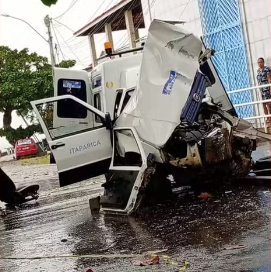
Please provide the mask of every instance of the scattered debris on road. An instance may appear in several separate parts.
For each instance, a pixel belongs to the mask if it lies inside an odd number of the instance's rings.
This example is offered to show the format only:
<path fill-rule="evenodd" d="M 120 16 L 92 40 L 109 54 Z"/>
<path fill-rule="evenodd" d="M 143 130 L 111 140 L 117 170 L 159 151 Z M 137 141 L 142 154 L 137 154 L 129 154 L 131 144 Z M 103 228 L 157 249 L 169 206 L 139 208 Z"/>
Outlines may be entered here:
<path fill-rule="evenodd" d="M 238 249 L 242 249 L 246 247 L 245 245 L 235 245 L 237 246 L 225 247 L 224 250 L 231 250 Z"/>
<path fill-rule="evenodd" d="M 145 266 L 159 264 L 160 259 L 159 256 L 155 255 L 157 256 L 152 257 L 151 259 L 139 260 L 132 260 L 131 263 L 136 266 Z"/>
<path fill-rule="evenodd" d="M 210 194 L 206 192 L 202 193 L 198 196 L 198 198 L 203 199 L 207 199 L 212 197 L 211 194 Z"/>
<path fill-rule="evenodd" d="M 190 263 L 187 261 L 185 261 L 184 264 L 185 265 L 178 270 L 181 272 L 185 272 L 187 269 L 188 267 L 189 269 Z"/>
<path fill-rule="evenodd" d="M 163 255 L 160 257 L 157 255 L 152 255 L 151 258 L 145 259 L 135 259 L 131 261 L 132 264 L 136 266 L 146 266 L 158 264 L 165 264 L 169 266 L 168 270 L 166 271 L 177 271 L 184 272 L 189 268 L 190 264 L 188 261 L 184 261 L 184 263 L 182 264 L 174 260 L 169 256 L 167 255 Z"/>

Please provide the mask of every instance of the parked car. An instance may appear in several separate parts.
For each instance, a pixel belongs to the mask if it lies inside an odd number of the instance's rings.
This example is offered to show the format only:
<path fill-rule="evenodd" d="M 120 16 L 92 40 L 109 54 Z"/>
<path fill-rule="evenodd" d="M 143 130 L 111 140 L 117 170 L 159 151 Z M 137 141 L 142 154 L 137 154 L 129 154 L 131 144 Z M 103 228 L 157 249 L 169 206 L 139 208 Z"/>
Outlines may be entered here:
<path fill-rule="evenodd" d="M 15 145 L 15 151 L 16 159 L 18 160 L 23 157 L 28 156 L 36 156 L 38 153 L 38 147 L 34 140 L 31 138 L 27 138 L 29 139 L 23 139 L 17 140 L 16 144 Z"/>

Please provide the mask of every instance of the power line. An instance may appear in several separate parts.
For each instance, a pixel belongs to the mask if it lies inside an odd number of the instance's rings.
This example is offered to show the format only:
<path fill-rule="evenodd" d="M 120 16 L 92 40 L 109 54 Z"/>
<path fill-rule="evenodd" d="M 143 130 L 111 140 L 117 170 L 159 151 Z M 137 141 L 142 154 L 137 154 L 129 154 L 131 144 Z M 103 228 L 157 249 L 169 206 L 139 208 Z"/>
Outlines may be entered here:
<path fill-rule="evenodd" d="M 73 0 L 73 1 L 66 11 L 60 15 L 52 19 L 57 19 L 63 17 L 76 3 L 80 0 Z"/>
<path fill-rule="evenodd" d="M 180 20 L 182 16 L 189 4 L 191 0 L 188 0 L 179 18 Z"/>
<path fill-rule="evenodd" d="M 113 22 L 123 11 L 125 8 L 125 6 L 121 8 L 114 17 L 114 18 L 111 19 L 109 15 L 108 17 L 103 24 L 104 25 L 109 21 Z M 92 31 L 92 33 L 98 32 L 104 27 L 102 26 L 99 27 L 97 24 Z M 133 0 L 128 9 L 130 9 L 132 5 L 135 1 L 136 0 Z"/>
<path fill-rule="evenodd" d="M 125 7 L 124 5 L 124 7 L 120 9 L 116 15 L 111 21 L 113 21 L 124 11 Z M 135 0 L 133 0 L 129 6 L 127 10 L 130 10 L 133 5 L 135 2 Z M 99 29 L 98 27 L 98 30 L 94 29 L 93 33 L 95 31 L 100 31 L 100 30 L 102 27 L 102 25 Z M 110 18 L 109 16 L 104 24 L 106 24 L 107 21 L 111 19 Z M 118 28 L 113 31 L 115 31 L 119 30 L 120 26 Z M 135 7 L 139 6 L 140 4 L 141 6 L 141 3 L 136 6 Z"/>
<path fill-rule="evenodd" d="M 74 48 L 75 46 L 75 48 L 79 46 L 88 40 L 86 39 L 79 41 L 76 42 L 78 43 L 70 44 L 70 46 Z M 68 41 L 67 43 L 69 43 Z"/>
<path fill-rule="evenodd" d="M 122 13 L 125 8 L 125 6 L 121 8 L 113 18 L 109 18 L 111 17 L 109 15 L 108 17 L 103 24 L 104 25 L 109 21 L 113 21 Z M 92 31 L 94 33 L 95 31 L 97 35 L 97 32 L 101 30 L 104 27 L 102 26 L 99 27 L 97 24 Z M 130 9 L 135 1 L 136 0 L 133 0 L 129 6 L 128 10 Z M 106 8 L 106 10 L 109 6 L 113 1 L 114 0 L 112 0 Z M 115 31 L 116 31 L 120 28 L 118 27 Z M 98 40 L 100 41 L 103 39 Z"/>
<path fill-rule="evenodd" d="M 109 17 L 105 20 L 104 24 L 105 24 L 109 21 L 114 21 L 123 11 L 125 7 L 124 7 L 120 9 L 117 13 L 112 19 Z M 102 28 L 102 26 L 96 26 L 95 28 L 94 26 L 93 32 L 97 32 L 101 30 Z M 79 42 L 79 43 L 72 45 L 75 46 L 81 44 L 87 40 L 89 38 L 84 39 L 84 40 Z M 97 42 L 97 43 L 101 42 L 104 38 L 103 36 L 102 38 L 95 42 Z M 132 7 L 132 6 L 135 1 L 136 0 L 133 0 L 129 7 L 129 8 Z M 108 9 L 108 6 L 114 1 L 112 0 L 107 7 Z M 67 44 L 67 41 L 64 42 Z M 118 29 L 119 28 L 115 29 L 118 30 Z M 69 47 L 68 44 L 67 46 Z"/>
<path fill-rule="evenodd" d="M 74 49 L 72 50 L 76 50 L 78 48 L 82 48 L 88 46 L 88 43 L 87 42 L 88 38 L 86 38 L 74 44 L 71 44 L 70 47 Z M 103 36 L 94 42 L 99 43 L 105 38 L 105 33 Z M 67 45 L 63 43 L 59 45 L 65 45 L 63 46 L 67 47 Z M 67 43 L 69 44 L 68 41 Z"/>
<path fill-rule="evenodd" d="M 56 34 L 54 25 L 52 24 L 53 31 L 58 45 L 60 51 L 64 61 L 65 59 L 65 57 L 62 50 L 60 45 L 59 42 L 58 38 Z"/>
<path fill-rule="evenodd" d="M 67 40 L 64 39 L 64 38 L 58 30 L 56 26 L 54 26 L 53 30 L 60 49 L 63 57 L 64 59 L 64 55 L 57 37 L 56 32 L 59 34 L 62 39 L 64 43 L 70 50 L 79 62 L 83 65 L 82 61 L 81 61 L 75 53 L 74 50 L 76 50 L 80 44 L 84 43 L 87 39 L 84 40 L 71 46 L 68 44 L 68 40 L 70 40 L 74 37 L 72 37 Z M 75 4 L 78 0 L 74 0 L 66 11 L 54 19 L 54 21 L 70 30 L 70 31 L 74 32 L 73 30 L 66 25 L 57 20 L 56 19 L 61 17 L 69 11 Z M 114 16 L 113 20 L 118 17 L 120 13 L 123 12 L 123 8 L 121 9 L 120 9 L 118 13 Z M 96 11 L 92 16 L 91 18 L 95 16 L 97 12 L 101 7 L 103 5 L 100 5 L 98 9 Z M 97 31 L 98 31 L 102 28 L 96 26 L 96 28 L 94 28 L 94 32 Z M 114 0 L 111 0 L 108 5 L 106 9 L 110 6 L 113 1 Z M 98 40 L 100 41 L 95 41 L 98 43 L 104 39 L 104 37 Z M 70 47 L 75 46 L 77 47 L 73 49 Z M 106 22 L 109 21 L 110 18 L 107 18 Z M 135 0 L 130 4 L 132 5 Z M 106 1 L 104 0 L 103 4 Z"/>
<path fill-rule="evenodd" d="M 53 20 L 62 26 L 66 27 L 67 29 L 74 33 L 74 30 L 73 30 L 69 27 L 66 25 L 55 19 L 53 19 Z"/>
<path fill-rule="evenodd" d="M 56 43 L 55 45 L 55 49 L 57 57 L 58 63 L 60 63 L 59 54 L 58 48 Z"/>
<path fill-rule="evenodd" d="M 72 37 L 67 40 L 65 40 L 58 30 L 57 31 L 61 37 L 65 44 L 70 50 L 74 55 L 74 52 L 72 51 L 75 50 L 80 47 L 81 49 L 82 48 L 80 45 L 82 44 L 87 41 L 87 38 L 75 44 L 71 45 L 68 44 L 68 40 L 70 40 L 74 37 Z M 123 12 L 124 8 L 125 7 L 121 8 L 113 18 L 110 18 L 110 16 L 105 20 L 104 24 L 105 24 L 109 21 L 113 21 Z M 97 32 L 101 30 L 102 26 L 95 26 L 92 32 Z M 144 13 L 143 15 L 142 13 L 142 19 L 140 20 L 136 29 L 138 29 L 143 20 Z M 129 9 L 131 8 L 135 1 L 136 0 L 133 0 L 129 7 Z M 95 15 L 102 5 L 100 5 L 98 9 L 96 11 L 91 18 L 95 16 Z M 97 41 L 95 42 L 98 43 L 99 43 L 105 38 L 103 37 Z M 54 19 L 56 22 L 61 24 L 68 28 L 70 28 L 58 21 Z M 157 1 L 155 0 L 153 0 L 153 1 L 151 5 L 152 7 L 155 2 Z M 124 35 L 119 42 L 124 38 L 125 38 L 126 35 Z M 128 39 L 126 37 L 126 39 L 123 44 L 125 44 Z M 80 61 L 81 65 L 82 63 L 75 54 L 76 58 Z M 113 2 L 113 0 L 112 0 L 107 7 Z M 115 31 L 119 29 L 121 27 L 119 26 Z M 88 44 L 86 44 L 82 46 L 84 47 Z M 103 4 L 106 1 L 104 0 Z M 70 30 L 72 31 L 71 28 Z M 59 46 L 60 48 L 60 43 Z M 79 51 L 82 52 L 84 51 Z M 73 46 L 73 49 L 72 48 Z"/>
<path fill-rule="evenodd" d="M 140 25 L 144 19 L 144 13 L 146 13 L 148 9 L 148 7 L 148 5 L 146 5 L 142 10 L 142 19 L 140 20 L 135 28 L 137 30 L 138 30 Z M 128 40 L 128 37 L 127 39 L 126 34 L 124 34 L 122 38 L 121 37 L 120 41 L 123 40 L 124 37 L 126 37 L 126 38 L 122 44 L 118 46 L 121 48 L 125 45 Z M 157 0 L 153 0 L 150 6 L 150 8 L 152 8 Z M 143 12 L 146 7 L 147 9 L 147 10 L 144 11 L 146 12 Z"/>
<path fill-rule="evenodd" d="M 70 47 L 65 41 L 65 40 L 58 30 L 56 28 L 56 30 L 62 39 L 67 45 L 72 53 L 79 62 L 84 66 L 84 64 L 82 62 Z"/>
<path fill-rule="evenodd" d="M 142 10 L 142 16 L 141 20 L 140 20 L 135 28 L 137 30 L 138 30 L 140 25 L 144 19 L 144 14 L 146 15 L 148 8 L 149 10 L 148 3 Z M 121 48 L 125 46 L 125 44 L 128 40 L 128 37 L 127 39 L 126 34 L 124 34 L 124 36 L 120 39 L 122 40 L 124 40 L 122 39 L 126 37 L 126 38 L 122 44 L 118 46 Z M 156 1 L 157 0 L 153 0 L 150 6 L 151 9 L 154 5 Z M 146 10 L 144 9 L 146 8 Z M 145 13 L 144 11 L 145 10 Z"/>
<path fill-rule="evenodd" d="M 105 20 L 104 24 L 105 24 L 109 21 L 116 19 L 119 15 L 123 11 L 124 7 L 118 11 L 116 15 L 112 19 L 109 17 Z M 76 46 L 82 44 L 87 41 L 88 38 L 85 39 L 77 43 L 72 45 L 72 46 Z M 94 26 L 93 32 L 97 32 L 101 30 L 102 26 L 96 26 L 95 28 Z M 71 37 L 65 41 L 65 44 L 69 43 L 74 39 L 76 39 L 73 37 Z M 100 6 L 92 16 L 90 19 L 94 17 L 99 9 L 102 5 L 100 5 Z M 114 0 L 111 0 L 107 6 L 105 10 L 110 6 L 113 1 Z M 104 38 L 102 38 L 95 42 L 100 43 Z M 130 6 L 131 7 L 133 3 L 136 0 L 133 0 Z M 118 30 L 117 28 L 116 30 Z M 63 45 L 62 43 L 61 45 Z M 105 3 L 105 0 L 104 1 Z"/>
<path fill-rule="evenodd" d="M 76 39 L 77 38 L 73 36 L 71 37 L 67 39 L 66 38 L 66 42 L 70 42 L 68 43 L 75 41 Z M 63 45 L 63 44 L 62 43 L 62 45 Z"/>
<path fill-rule="evenodd" d="M 144 19 L 144 17 L 142 17 L 138 24 L 137 24 L 136 28 L 137 30 Z M 119 15 L 123 10 L 124 9 L 120 9 L 118 13 L 114 18 L 112 21 L 119 16 Z M 128 9 L 130 9 L 132 7 L 134 0 L 129 7 Z M 152 5 L 151 3 L 152 7 L 156 1 L 157 0 L 153 0 Z M 126 40 L 121 44 L 125 44 L 126 42 L 127 40 L 128 42 L 128 38 L 126 38 Z M 123 40 L 123 37 L 124 39 L 126 35 L 124 34 L 122 38 L 119 40 Z M 95 30 L 99 31 L 101 28 L 101 26 L 98 30 L 97 27 Z M 95 42 L 100 42 L 103 38 L 98 41 Z M 104 22 L 105 24 L 109 18 Z M 119 27 L 115 30 L 115 31 L 119 29 Z M 89 57 L 84 58 L 86 59 Z M 139 3 L 138 7 L 140 5 Z M 144 14 L 141 15 L 144 16 Z M 143 10 L 145 9 L 144 7 Z"/>
<path fill-rule="evenodd" d="M 104 0 L 100 6 L 98 8 L 93 14 L 89 20 L 88 19 L 88 24 L 90 22 L 92 18 L 96 15 L 98 11 L 102 6 L 105 2 L 107 0 Z M 107 9 L 111 4 L 113 1 L 114 0 L 111 0 L 105 9 L 106 11 Z M 73 36 L 68 39 L 66 41 L 70 40 L 74 38 L 74 36 Z M 56 21 L 59 23 L 61 22 Z M 74 34 L 74 31 L 73 32 Z"/>
<path fill-rule="evenodd" d="M 104 0 L 102 3 L 93 14 L 88 20 L 89 23 L 92 19 L 97 13 L 101 7 L 102 7 L 106 0 Z M 114 1 L 112 0 L 105 10 L 107 9 L 109 5 Z"/>

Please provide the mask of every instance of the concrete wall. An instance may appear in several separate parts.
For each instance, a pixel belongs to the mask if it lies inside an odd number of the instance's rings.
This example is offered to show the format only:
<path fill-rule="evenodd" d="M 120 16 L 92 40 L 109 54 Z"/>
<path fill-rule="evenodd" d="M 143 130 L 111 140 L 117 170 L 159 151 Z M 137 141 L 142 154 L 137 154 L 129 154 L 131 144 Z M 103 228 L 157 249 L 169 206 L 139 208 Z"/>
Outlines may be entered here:
<path fill-rule="evenodd" d="M 248 53 L 248 57 L 253 73 L 252 84 L 258 84 L 255 80 L 257 69 L 257 58 L 261 57 L 265 58 L 267 65 L 271 66 L 271 0 L 239 0 L 242 10 L 242 4 L 244 8 L 245 16 L 243 16 L 244 31 L 245 33 L 247 29 L 247 33 L 246 44 Z"/>

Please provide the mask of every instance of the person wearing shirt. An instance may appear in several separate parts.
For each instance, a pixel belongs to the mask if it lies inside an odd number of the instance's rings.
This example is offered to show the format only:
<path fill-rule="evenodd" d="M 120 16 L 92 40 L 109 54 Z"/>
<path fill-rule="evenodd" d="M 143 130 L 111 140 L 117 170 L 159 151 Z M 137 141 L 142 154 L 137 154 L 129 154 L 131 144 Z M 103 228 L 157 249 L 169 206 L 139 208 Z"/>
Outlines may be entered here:
<path fill-rule="evenodd" d="M 264 58 L 259 58 L 258 61 L 258 65 L 259 67 L 257 71 L 257 77 L 258 85 L 265 85 L 270 83 L 271 85 L 271 71 L 270 67 L 266 66 L 265 67 L 265 62 Z M 265 88 L 260 88 L 262 97 L 262 100 L 266 100 L 271 99 L 270 88 L 271 87 L 263 87 Z M 264 114 L 267 115 L 267 114 L 271 114 L 271 102 L 265 102 L 267 103 L 263 103 L 264 110 Z M 271 117 L 267 117 L 267 122 L 271 122 Z"/>

